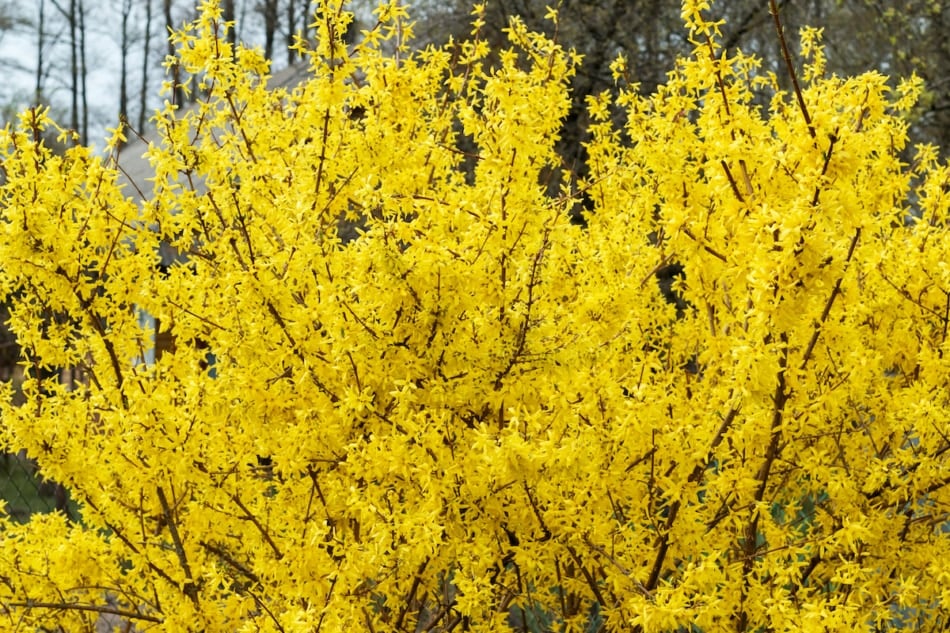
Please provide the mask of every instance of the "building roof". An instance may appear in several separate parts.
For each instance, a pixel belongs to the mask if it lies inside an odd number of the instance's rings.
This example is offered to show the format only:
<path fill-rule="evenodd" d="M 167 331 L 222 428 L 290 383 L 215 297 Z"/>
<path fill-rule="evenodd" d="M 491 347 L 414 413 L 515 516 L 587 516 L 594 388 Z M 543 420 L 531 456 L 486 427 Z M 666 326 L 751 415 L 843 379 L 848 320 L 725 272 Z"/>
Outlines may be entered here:
<path fill-rule="evenodd" d="M 143 193 L 147 193 L 151 187 L 151 180 L 154 176 L 154 171 L 146 155 L 150 143 L 159 141 L 158 133 L 153 121 L 149 121 L 147 128 L 136 135 L 130 135 L 129 142 L 123 146 L 118 156 L 117 164 L 121 172 L 120 183 L 125 185 L 125 193 L 137 201 L 141 201 Z M 277 72 L 268 79 L 267 84 L 270 89 L 286 88 L 291 89 L 304 82 L 310 75 L 309 65 L 304 61 L 287 67 Z M 192 103 L 182 107 L 182 113 L 195 109 L 198 104 Z"/>

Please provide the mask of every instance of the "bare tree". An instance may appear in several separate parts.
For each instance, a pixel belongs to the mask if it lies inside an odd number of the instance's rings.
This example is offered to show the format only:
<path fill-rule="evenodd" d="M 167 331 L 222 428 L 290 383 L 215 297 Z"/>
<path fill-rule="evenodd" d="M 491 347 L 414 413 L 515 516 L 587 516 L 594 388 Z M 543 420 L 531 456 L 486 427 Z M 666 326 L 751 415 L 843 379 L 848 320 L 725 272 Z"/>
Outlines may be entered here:
<path fill-rule="evenodd" d="M 86 89 L 87 68 L 85 62 L 85 31 L 84 8 L 83 0 L 68 0 L 68 4 L 64 5 L 60 0 L 50 0 L 55 9 L 65 21 L 68 32 L 69 56 L 70 118 L 70 126 L 80 137 L 80 142 L 84 142 L 88 133 L 88 107 Z M 43 71 L 38 63 L 38 76 Z"/>
<path fill-rule="evenodd" d="M 288 0 L 286 9 L 287 23 L 286 37 L 287 57 L 287 61 L 288 65 L 293 64 L 296 58 L 296 54 L 292 47 L 294 43 L 296 23 L 297 19 L 297 6 L 295 0 Z"/>
<path fill-rule="evenodd" d="M 133 4 L 132 0 L 122 0 L 120 7 L 121 24 L 120 35 L 120 83 L 118 108 L 120 121 L 124 124 L 129 120 L 128 70 L 129 54 L 131 49 L 130 23 Z"/>
<path fill-rule="evenodd" d="M 286 11 L 286 38 L 287 56 L 288 64 L 292 64 L 300 56 L 291 48 L 295 43 L 297 34 L 307 34 L 310 15 L 309 10 L 310 3 L 306 0 L 287 0 Z"/>
<path fill-rule="evenodd" d="M 143 40 L 142 53 L 141 87 L 139 95 L 139 114 L 137 124 L 138 130 L 144 130 L 147 114 L 147 108 L 149 88 L 149 73 L 151 48 L 152 24 L 152 0 L 143 0 L 144 10 Z"/>
<path fill-rule="evenodd" d="M 231 23 L 235 23 L 236 14 L 235 9 L 235 4 L 234 0 L 221 0 L 222 16 L 225 21 Z M 237 27 L 233 27 L 228 30 L 228 41 L 232 46 L 236 43 L 237 35 Z"/>
<path fill-rule="evenodd" d="M 85 8 L 82 0 L 74 0 L 77 12 L 76 16 L 78 40 L 77 45 L 79 57 L 79 89 L 81 105 L 81 126 L 79 130 L 81 144 L 87 144 L 89 136 L 89 115 L 87 82 L 88 74 L 86 55 L 86 37 Z"/>
<path fill-rule="evenodd" d="M 563 166 L 549 175 L 548 184 L 552 192 L 574 182 L 586 175 L 587 105 L 588 97 L 615 86 L 610 65 L 620 52 L 626 55 L 633 78 L 644 91 L 652 91 L 665 77 L 678 55 L 688 52 L 689 43 L 681 25 L 679 4 L 658 0 L 605 0 L 589 2 L 571 1 L 552 3 L 547 0 L 499 0 L 485 4 L 486 14 L 478 36 L 487 40 L 492 50 L 500 50 L 509 46 L 506 30 L 513 15 L 522 19 L 530 30 L 545 33 L 567 48 L 573 48 L 583 55 L 583 62 L 573 80 L 571 109 L 563 125 L 559 150 Z M 444 42 L 450 37 L 457 41 L 468 37 L 471 30 L 470 4 L 465 0 L 442 2 L 423 0 L 419 8 L 423 14 L 416 29 L 423 41 Z M 559 19 L 557 24 L 546 18 L 548 5 L 559 5 Z M 578 207 L 574 211 L 578 220 L 582 209 Z"/>
<path fill-rule="evenodd" d="M 279 0 L 261 0 L 256 7 L 257 12 L 262 16 L 264 31 L 264 54 L 269 59 L 273 58 L 275 40 L 279 24 Z"/>
<path fill-rule="evenodd" d="M 39 105 L 43 100 L 43 89 L 45 68 L 44 57 L 44 51 L 46 43 L 46 35 L 45 0 L 39 0 L 38 5 L 37 32 L 37 60 L 35 76 L 35 85 L 33 105 Z"/>
<path fill-rule="evenodd" d="M 79 65 L 78 42 L 78 25 L 76 17 L 76 7 L 79 0 L 69 0 L 69 10 L 63 8 L 56 0 L 52 0 L 54 4 L 68 21 L 70 54 L 70 73 L 71 99 L 70 118 L 72 130 L 78 130 L 80 126 L 79 101 Z"/>
<path fill-rule="evenodd" d="M 649 93 L 666 80 L 666 73 L 674 67 L 676 58 L 688 53 L 693 46 L 682 26 L 679 3 L 660 0 L 563 0 L 557 4 L 546 0 L 496 0 L 485 5 L 487 15 L 479 34 L 496 50 L 507 45 L 505 30 L 512 16 L 519 16 L 531 30 L 542 32 L 584 55 L 572 85 L 573 106 L 564 124 L 560 149 L 564 168 L 550 180 L 553 187 L 584 176 L 588 97 L 615 86 L 610 65 L 619 54 L 626 56 L 630 82 L 637 84 L 641 92 Z M 853 75 L 870 69 L 901 77 L 916 72 L 929 81 L 923 109 L 911 130 L 914 137 L 937 142 L 950 153 L 950 38 L 945 37 L 950 27 L 950 5 L 933 0 L 915 0 L 903 4 L 901 12 L 890 10 L 891 3 L 874 0 L 778 0 L 777 5 L 791 45 L 795 46 L 799 29 L 807 25 L 823 27 L 830 72 Z M 726 19 L 722 31 L 722 45 L 732 55 L 737 49 L 756 56 L 771 70 L 779 71 L 782 60 L 767 2 L 756 0 L 715 2 L 709 14 Z M 471 3 L 466 0 L 420 0 L 417 10 L 419 45 L 467 38 L 471 29 Z M 548 6 L 558 5 L 560 18 L 557 25 L 545 18 Z"/>
<path fill-rule="evenodd" d="M 184 102 L 184 93 L 182 85 L 181 69 L 178 63 L 172 62 L 169 71 L 172 83 L 172 103 L 181 106 Z M 175 29 L 176 25 L 173 18 L 172 7 L 173 3 L 172 0 L 163 0 L 163 9 L 165 22 L 166 32 L 169 32 Z M 173 42 L 169 39 L 167 42 L 167 53 L 169 57 L 173 59 L 175 55 L 175 47 Z"/>

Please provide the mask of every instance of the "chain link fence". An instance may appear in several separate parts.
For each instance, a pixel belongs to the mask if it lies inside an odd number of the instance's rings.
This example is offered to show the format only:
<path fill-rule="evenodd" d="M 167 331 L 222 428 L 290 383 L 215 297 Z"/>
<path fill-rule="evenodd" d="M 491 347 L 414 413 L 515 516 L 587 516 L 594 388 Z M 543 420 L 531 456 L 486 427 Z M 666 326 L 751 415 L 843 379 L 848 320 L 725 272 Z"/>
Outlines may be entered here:
<path fill-rule="evenodd" d="M 77 516 L 75 505 L 62 485 L 44 479 L 39 472 L 36 462 L 23 451 L 17 452 L 0 452 L 0 511 L 16 521 L 25 522 L 34 514 L 61 511 L 74 520 Z M 11 381 L 17 386 L 22 381 L 22 368 L 18 366 L 18 349 L 5 328 L 0 327 L 0 381 L 6 382 Z"/>
<path fill-rule="evenodd" d="M 32 514 L 56 511 L 64 512 L 68 516 L 74 516 L 66 490 L 62 485 L 45 480 L 38 474 L 36 463 L 22 451 L 17 453 L 0 453 L 0 498 L 3 502 L 5 513 L 16 521 L 27 522 Z"/>

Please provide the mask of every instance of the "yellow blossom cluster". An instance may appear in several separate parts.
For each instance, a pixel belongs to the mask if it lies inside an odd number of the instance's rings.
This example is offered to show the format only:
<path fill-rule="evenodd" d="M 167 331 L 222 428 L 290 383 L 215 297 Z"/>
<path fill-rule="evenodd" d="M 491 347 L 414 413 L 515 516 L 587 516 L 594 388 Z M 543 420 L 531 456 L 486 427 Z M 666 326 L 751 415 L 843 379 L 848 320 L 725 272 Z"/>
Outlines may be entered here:
<path fill-rule="evenodd" d="M 81 503 L 81 522 L 54 515 L 0 523 L 0 631 L 91 631 L 107 617 L 144 631 L 701 631 L 942 630 L 950 616 L 950 341 L 950 171 L 929 147 L 906 149 L 906 114 L 922 88 L 915 78 L 894 86 L 882 75 L 827 76 L 818 30 L 804 31 L 805 72 L 786 56 L 787 83 L 739 52 L 722 50 L 706 2 L 684 1 L 683 16 L 696 48 L 652 95 L 627 84 L 590 101 L 589 175 L 556 189 L 557 140 L 579 56 L 512 20 L 509 50 L 493 51 L 479 37 L 410 53 L 411 24 L 401 2 L 386 3 L 356 46 L 341 38 L 351 17 L 337 0 L 318 6 L 307 80 L 293 89 L 269 89 L 267 63 L 256 51 L 230 46 L 215 3 L 173 38 L 197 104 L 188 110 L 167 105 L 154 117 L 161 139 L 147 148 L 155 179 L 122 187 L 116 163 L 78 146 L 56 155 L 41 140 L 56 124 L 37 108 L 0 133 L 0 283 L 28 371 L 17 406 L 9 387 L 0 407 L 4 448 L 26 451 Z M 69 386 L 42 377 L 41 368 L 73 368 L 82 378 Z M 146 364 L 157 334 L 174 336 L 175 348 Z M 182 254 L 170 267 L 159 267 L 160 243 Z M 621 83 L 629 75 L 622 58 L 611 69 Z M 360 227 L 357 239 L 343 240 L 344 223 Z M 583 205 L 585 227 L 569 219 Z"/>

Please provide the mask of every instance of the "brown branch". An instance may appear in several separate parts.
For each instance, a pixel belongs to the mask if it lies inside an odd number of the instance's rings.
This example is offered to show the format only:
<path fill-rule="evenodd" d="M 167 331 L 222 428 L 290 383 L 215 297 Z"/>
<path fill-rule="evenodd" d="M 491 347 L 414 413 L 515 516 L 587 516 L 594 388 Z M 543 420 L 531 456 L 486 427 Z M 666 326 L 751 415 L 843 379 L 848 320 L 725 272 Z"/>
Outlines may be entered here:
<path fill-rule="evenodd" d="M 414 578 L 403 605 L 395 624 L 395 630 L 401 630 L 402 628 L 404 619 L 410 609 L 410 605 L 421 583 L 421 576 L 424 572 L 430 560 L 428 556 L 420 565 L 416 572 Z"/>
<path fill-rule="evenodd" d="M 204 317 L 191 310 L 187 307 L 172 300 L 168 300 L 168 304 L 180 310 L 198 320 L 212 327 L 224 331 L 228 329 L 206 317 Z"/>
<path fill-rule="evenodd" d="M 693 233 L 690 229 L 685 227 L 681 229 L 685 235 L 698 243 L 701 243 L 703 249 L 707 252 L 723 262 L 729 262 L 726 256 L 718 252 L 707 244 L 701 242 Z"/>
<path fill-rule="evenodd" d="M 364 615 L 365 620 L 369 633 L 375 633 L 375 629 L 372 622 L 372 619 L 366 607 L 362 607 L 362 612 Z"/>
<path fill-rule="evenodd" d="M 307 360 L 290 331 L 286 322 L 272 301 L 268 297 L 263 297 L 265 306 L 289 344 L 295 356 L 306 364 Z M 256 269 L 250 268 L 244 260 L 237 245 L 236 241 L 232 239 L 229 244 L 243 270 L 250 273 L 255 280 L 262 284 L 262 288 L 266 286 L 260 278 Z M 334 403 L 339 402 L 339 397 L 334 393 L 310 370 L 309 373 L 314 384 Z M 224 219 L 209 192 L 208 196 L 220 217 L 223 224 Z M 317 357 L 323 359 L 318 353 Z"/>
<path fill-rule="evenodd" d="M 353 309 L 348 302 L 342 300 L 341 304 L 364 330 L 365 329 L 374 339 L 379 339 L 379 334 L 364 321 Z"/>
<path fill-rule="evenodd" d="M 547 527 L 536 501 L 531 493 L 530 488 L 525 480 L 523 483 L 523 488 L 528 499 L 531 507 L 538 521 L 543 533 L 543 537 L 539 540 L 542 542 L 549 540 L 552 536 L 551 530 Z"/>
<path fill-rule="evenodd" d="M 645 589 L 651 593 L 656 588 L 669 547 L 670 532 L 680 509 L 680 502 L 676 501 L 670 506 L 667 518 L 662 534 L 658 537 L 657 552 Z M 738 408 L 732 407 L 724 417 L 711 443 L 705 459 L 696 465 L 688 478 L 688 483 L 694 484 L 699 482 L 709 463 L 712 459 L 715 451 L 724 438 L 726 433 L 733 423 L 739 412 Z M 655 446 L 650 454 L 656 451 Z"/>
<path fill-rule="evenodd" d="M 803 568 L 799 578 L 799 582 L 792 587 L 791 592 L 791 597 L 794 598 L 799 590 L 804 586 L 813 571 L 815 570 L 822 559 L 820 554 L 813 555 L 808 564 Z"/>
<path fill-rule="evenodd" d="M 314 203 L 311 210 L 316 211 L 316 204 L 322 183 L 324 168 L 326 157 L 327 142 L 329 137 L 329 125 L 330 115 L 328 109 L 324 114 L 324 121 L 322 131 L 321 149 L 317 171 L 314 186 Z"/>
<path fill-rule="evenodd" d="M 118 526 L 105 519 L 102 511 L 91 499 L 87 498 L 83 502 L 93 509 L 102 518 L 105 525 L 111 533 L 115 535 L 133 552 L 137 554 L 141 553 L 134 543 L 130 540 Z M 160 577 L 171 585 L 177 585 L 177 582 L 168 574 L 145 556 L 146 563 L 150 569 Z"/>
<path fill-rule="evenodd" d="M 834 303 L 841 290 L 841 286 L 844 275 L 844 270 L 841 276 L 837 279 L 822 312 L 803 355 L 799 369 L 804 370 L 812 356 L 815 347 L 818 341 L 822 329 L 827 320 Z M 861 234 L 861 228 L 858 226 L 851 241 L 847 255 L 845 259 L 845 266 L 852 258 Z"/>
<path fill-rule="evenodd" d="M 122 231 L 117 229 L 115 235 L 113 238 L 106 256 L 99 270 L 100 275 L 105 276 L 106 271 L 122 235 Z M 127 227 L 126 223 L 122 220 L 117 219 L 120 223 L 120 228 L 125 228 Z"/>
<path fill-rule="evenodd" d="M 583 538 L 586 545 L 594 552 L 601 555 L 626 577 L 633 581 L 637 589 L 641 594 L 649 599 L 653 599 L 653 593 L 647 589 L 644 585 L 635 578 L 633 572 L 625 567 L 621 564 L 603 548 L 593 543 L 586 534 Z"/>
<path fill-rule="evenodd" d="M 580 569 L 592 592 L 600 605 L 608 605 L 609 603 L 605 599 L 597 583 L 585 566 L 573 547 L 567 544 L 566 549 Z"/>
<path fill-rule="evenodd" d="M 184 549 L 183 543 L 178 530 L 174 515 L 167 498 L 161 486 L 157 486 L 157 495 L 162 508 L 164 519 L 172 539 L 179 562 L 185 574 L 187 580 L 182 587 L 182 592 L 191 599 L 193 603 L 198 604 L 198 588 L 194 580 Z"/>
<path fill-rule="evenodd" d="M 653 445 L 650 450 L 646 451 L 643 455 L 637 458 L 633 461 L 626 467 L 624 472 L 628 473 L 636 467 L 647 460 L 653 458 L 657 450 L 657 446 Z"/>
<path fill-rule="evenodd" d="M 535 304 L 534 290 L 541 283 L 539 276 L 544 254 L 549 245 L 549 234 L 547 230 L 542 238 L 542 243 L 533 260 L 527 288 L 528 293 L 524 315 L 518 331 L 515 348 L 505 368 L 497 375 L 494 385 L 495 390 L 500 389 L 503 379 L 507 376 L 524 353 L 530 324 L 532 309 Z"/>
<path fill-rule="evenodd" d="M 565 587 L 561 572 L 560 560 L 559 557 L 555 557 L 555 568 L 557 580 L 557 584 L 556 586 L 562 613 L 562 618 L 566 621 L 572 614 L 568 612 L 567 603 L 565 597 Z"/>
<path fill-rule="evenodd" d="M 639 287 L 642 288 L 658 273 L 669 264 L 670 260 L 675 256 L 671 253 L 662 257 L 659 263 L 648 273 L 643 278 L 640 282 Z"/>
<path fill-rule="evenodd" d="M 124 408 L 128 409 L 129 405 L 126 394 L 121 390 L 124 383 L 124 377 L 116 350 L 112 342 L 108 337 L 100 315 L 92 307 L 92 300 L 82 298 L 76 285 L 72 285 L 71 290 L 74 297 L 78 300 L 85 315 L 98 335 L 108 355 L 116 380 L 119 394 Z M 62 276 L 72 284 L 73 282 L 62 268 L 57 268 L 56 273 Z"/>
<path fill-rule="evenodd" d="M 940 359 L 943 357 L 944 344 L 946 343 L 948 334 L 948 323 L 950 323 L 950 292 L 944 291 L 946 298 L 944 314 L 942 318 L 943 322 L 941 341 L 938 354 Z"/>
<path fill-rule="evenodd" d="M 769 443 L 764 460 L 756 476 L 758 484 L 750 510 L 752 516 L 745 530 L 743 549 L 743 585 L 741 591 L 739 619 L 736 629 L 741 633 L 748 627 L 748 615 L 745 605 L 745 600 L 758 547 L 758 525 L 761 514 L 757 506 L 763 500 L 772 468 L 778 455 L 782 432 L 782 425 L 785 409 L 789 396 L 785 375 L 788 363 L 788 342 L 786 333 L 782 333 L 781 338 L 783 348 L 777 373 L 777 382 L 773 398 L 773 410 Z"/>
<path fill-rule="evenodd" d="M 253 150 L 252 144 L 241 121 L 241 115 L 238 111 L 233 99 L 232 93 L 230 91 L 226 93 L 226 100 L 230 107 L 232 115 L 233 121 L 237 123 L 237 127 L 241 135 L 243 141 L 248 153 L 248 155 L 252 162 L 256 163 L 257 159 Z"/>
<path fill-rule="evenodd" d="M 165 621 L 161 618 L 140 613 L 133 611 L 128 611 L 109 606 L 89 605 L 74 603 L 66 603 L 36 602 L 29 601 L 23 602 L 6 603 L 8 607 L 31 609 L 44 609 L 70 611 L 68 610 L 90 612 L 109 615 L 114 615 L 129 620 L 135 620 L 151 622 L 160 624 Z"/>
<path fill-rule="evenodd" d="M 720 162 L 730 184 L 732 190 L 735 196 L 740 203 L 744 204 L 745 202 L 743 195 L 741 193 L 726 161 L 723 158 Z"/>
<path fill-rule="evenodd" d="M 784 33 L 784 28 L 781 22 L 778 9 L 775 0 L 769 0 L 769 6 L 777 34 L 780 44 L 783 57 L 787 71 L 792 82 L 798 103 L 810 135 L 814 140 L 816 137 L 816 133 L 804 99 L 802 91 L 792 61 L 791 56 Z"/>
<path fill-rule="evenodd" d="M 225 231 L 229 228 L 229 224 L 224 215 L 214 196 L 212 191 L 207 191 L 205 196 L 211 204 L 213 210 L 214 210 L 223 231 Z M 244 270 L 248 269 L 243 260 L 238 260 Z M 201 215 L 199 215 L 203 228 L 205 225 Z M 205 232 L 208 236 L 210 241 L 210 236 L 206 228 Z M 200 212 L 200 206 L 196 208 L 196 212 Z M 191 187 L 194 189 L 195 185 L 191 183 Z M 189 174 L 189 181 L 191 181 L 191 177 Z"/>
<path fill-rule="evenodd" d="M 244 565 L 236 560 L 232 555 L 222 548 L 216 545 L 203 541 L 199 544 L 211 553 L 219 557 L 219 558 L 248 579 L 257 584 L 260 579 L 256 574 Z"/>
<path fill-rule="evenodd" d="M 716 69 L 715 74 L 718 87 L 723 100 L 723 104 L 727 117 L 731 117 L 731 111 L 728 100 L 725 84 L 720 66 L 716 64 Z M 710 54 L 710 60 L 714 62 L 716 58 L 714 43 L 712 37 L 707 34 L 706 39 Z M 731 131 L 733 140 L 735 140 L 734 131 Z"/>
<path fill-rule="evenodd" d="M 330 194 L 318 215 L 321 216 L 331 209 L 332 204 L 336 199 L 346 188 L 354 177 L 359 172 L 359 167 L 355 167 L 344 180 L 331 188 Z M 354 203 L 362 209 L 362 205 L 360 205 L 351 199 L 349 199 L 349 202 Z"/>
<path fill-rule="evenodd" d="M 943 319 L 944 318 L 942 314 L 936 310 L 923 304 L 918 297 L 916 300 L 906 289 L 898 286 L 886 275 L 878 264 L 878 271 L 881 275 L 882 279 L 887 283 L 906 300 L 920 308 L 922 310 L 930 313 L 939 319 Z M 929 285 L 925 290 L 930 288 Z"/>
<path fill-rule="evenodd" d="M 261 534 L 265 540 L 274 552 L 278 560 L 282 559 L 283 555 L 275 542 L 269 533 L 264 527 L 240 499 L 236 494 L 232 494 L 231 498 L 245 514 L 245 518 L 251 521 Z"/>
<path fill-rule="evenodd" d="M 326 595 L 324 602 L 324 608 L 321 614 L 314 633 L 320 633 L 323 623 L 328 612 L 327 607 L 333 595 L 338 578 L 338 574 L 333 574 L 330 583 L 330 587 Z"/>
<path fill-rule="evenodd" d="M 829 135 L 829 146 L 825 153 L 825 154 L 819 181 L 814 194 L 812 202 L 813 207 L 817 207 L 820 197 L 822 184 L 821 180 L 825 177 L 829 168 L 834 149 L 838 139 L 838 129 L 836 128 L 835 132 Z"/>
<path fill-rule="evenodd" d="M 285 630 L 276 616 L 265 603 L 261 598 L 257 596 L 254 592 L 247 590 L 247 592 L 252 598 L 257 606 L 264 610 L 266 613 L 274 623 L 280 633 L 285 633 Z"/>
<path fill-rule="evenodd" d="M 232 189 L 232 198 L 234 202 L 237 222 L 248 250 L 248 257 L 256 277 L 256 268 L 257 266 L 255 253 L 244 214 L 240 209 L 239 201 L 237 197 L 237 192 Z"/>

